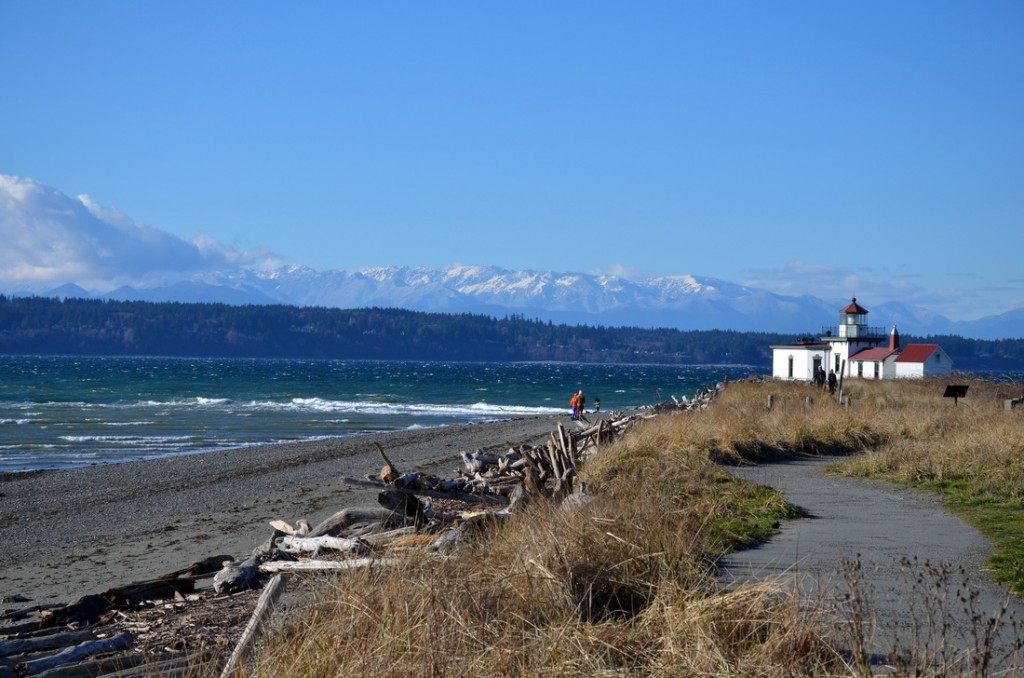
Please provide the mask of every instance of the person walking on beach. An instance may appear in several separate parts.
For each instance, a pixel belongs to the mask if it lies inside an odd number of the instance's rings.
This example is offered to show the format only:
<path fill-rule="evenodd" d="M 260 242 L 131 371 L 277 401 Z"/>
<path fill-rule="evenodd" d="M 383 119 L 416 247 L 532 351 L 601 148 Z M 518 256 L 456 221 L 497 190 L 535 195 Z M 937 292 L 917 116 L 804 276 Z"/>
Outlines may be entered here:
<path fill-rule="evenodd" d="M 600 409 L 601 402 L 599 397 L 596 397 L 594 403 L 594 411 L 599 413 Z"/>
<path fill-rule="evenodd" d="M 574 393 L 570 401 L 570 405 L 572 409 L 572 420 L 577 420 L 579 415 L 579 398 L 582 391 Z"/>
<path fill-rule="evenodd" d="M 830 394 L 834 394 L 836 389 L 837 383 L 837 379 L 834 369 L 830 369 L 827 379 L 828 390 Z"/>
<path fill-rule="evenodd" d="M 586 400 L 585 395 L 581 389 L 578 393 L 578 417 L 582 417 L 586 409 L 584 409 Z"/>

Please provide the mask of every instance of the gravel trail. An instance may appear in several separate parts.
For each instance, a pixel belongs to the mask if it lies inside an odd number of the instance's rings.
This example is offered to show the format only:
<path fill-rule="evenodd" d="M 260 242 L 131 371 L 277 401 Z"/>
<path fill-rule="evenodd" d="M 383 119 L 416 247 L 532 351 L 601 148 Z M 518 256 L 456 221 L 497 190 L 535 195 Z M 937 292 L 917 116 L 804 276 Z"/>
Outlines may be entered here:
<path fill-rule="evenodd" d="M 846 598 L 851 589 L 864 595 L 867 623 L 865 630 L 869 650 L 878 664 L 884 664 L 886 655 L 896 646 L 909 644 L 915 635 L 935 652 L 955 662 L 985 643 L 976 644 L 973 632 L 981 630 L 984 621 L 1002 614 L 1002 623 L 991 645 L 1004 675 L 1020 675 L 1024 660 L 1015 649 L 1023 634 L 1024 604 L 984 574 L 984 563 L 991 548 L 979 533 L 945 509 L 935 494 L 885 483 L 824 474 L 822 470 L 836 458 L 816 458 L 728 469 L 739 478 L 778 489 L 788 501 L 807 510 L 812 517 L 784 523 L 778 536 L 756 548 L 732 554 L 720 561 L 721 577 L 734 583 L 774 578 L 798 586 L 807 605 L 823 603 L 837 626 L 846 634 L 853 628 Z M 962 593 L 970 591 L 977 595 L 967 605 L 961 600 Z"/>

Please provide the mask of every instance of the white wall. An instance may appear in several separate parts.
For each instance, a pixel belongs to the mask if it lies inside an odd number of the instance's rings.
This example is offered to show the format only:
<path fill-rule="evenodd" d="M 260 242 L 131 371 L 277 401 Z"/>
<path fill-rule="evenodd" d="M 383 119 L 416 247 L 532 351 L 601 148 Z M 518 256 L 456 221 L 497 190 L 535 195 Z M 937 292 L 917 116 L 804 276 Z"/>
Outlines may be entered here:
<path fill-rule="evenodd" d="M 876 379 L 875 372 L 875 365 L 880 361 L 868 360 L 864 361 L 860 360 L 855 360 L 850 363 L 851 367 L 851 375 L 856 378 L 871 379 Z M 881 364 L 878 367 L 878 375 L 877 379 L 884 379 L 884 374 Z"/>
<path fill-rule="evenodd" d="M 913 363 L 899 362 L 895 363 L 895 377 L 900 378 L 918 378 L 926 376 L 943 376 L 953 374 L 953 362 L 942 348 L 938 347 L 924 363 Z"/>
<path fill-rule="evenodd" d="M 899 377 L 895 361 L 896 355 L 893 355 L 882 361 L 867 360 L 867 361 L 854 360 L 850 365 L 849 376 L 858 377 L 858 364 L 863 363 L 863 379 L 891 379 Z M 878 370 L 878 377 L 875 376 L 875 364 L 880 362 Z"/>
<path fill-rule="evenodd" d="M 813 381 L 813 374 L 812 370 L 815 356 L 819 357 L 827 373 L 829 368 L 826 350 L 821 348 L 810 349 L 797 346 L 773 348 L 773 377 L 780 379 L 789 379 L 789 358 L 793 357 L 793 380 Z"/>

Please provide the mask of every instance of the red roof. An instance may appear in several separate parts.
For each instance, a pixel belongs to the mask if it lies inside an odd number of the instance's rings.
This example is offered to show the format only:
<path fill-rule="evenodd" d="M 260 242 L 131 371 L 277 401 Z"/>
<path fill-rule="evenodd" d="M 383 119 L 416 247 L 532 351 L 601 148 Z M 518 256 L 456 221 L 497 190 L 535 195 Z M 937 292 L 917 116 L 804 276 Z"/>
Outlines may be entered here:
<path fill-rule="evenodd" d="M 850 357 L 851 361 L 855 360 L 860 361 L 883 361 L 891 355 L 898 352 L 898 350 L 894 350 L 886 346 L 867 349 L 862 350 Z"/>
<path fill-rule="evenodd" d="M 923 363 L 939 348 L 939 344 L 910 344 L 905 347 L 897 358 L 895 362 L 910 363 Z"/>
<path fill-rule="evenodd" d="M 851 303 L 839 311 L 841 313 L 851 313 L 864 314 L 869 312 L 867 310 L 856 303 L 856 297 L 853 297 Z"/>

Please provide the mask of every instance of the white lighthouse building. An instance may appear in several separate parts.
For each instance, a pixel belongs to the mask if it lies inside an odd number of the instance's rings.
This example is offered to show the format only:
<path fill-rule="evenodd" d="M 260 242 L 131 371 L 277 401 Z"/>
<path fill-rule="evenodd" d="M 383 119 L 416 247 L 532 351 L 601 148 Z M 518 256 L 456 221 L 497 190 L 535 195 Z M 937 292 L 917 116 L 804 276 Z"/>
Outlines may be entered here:
<path fill-rule="evenodd" d="M 820 338 L 802 338 L 791 344 L 772 345 L 773 357 L 773 376 L 778 379 L 812 381 L 820 368 L 826 372 L 834 370 L 837 376 L 845 373 L 845 377 L 876 379 L 907 378 L 951 374 L 953 365 L 951 360 L 938 344 L 911 344 L 901 349 L 896 326 L 887 334 L 881 328 L 868 326 L 868 311 L 857 303 L 855 296 L 849 305 L 839 311 L 839 324 L 834 327 L 824 328 Z"/>

